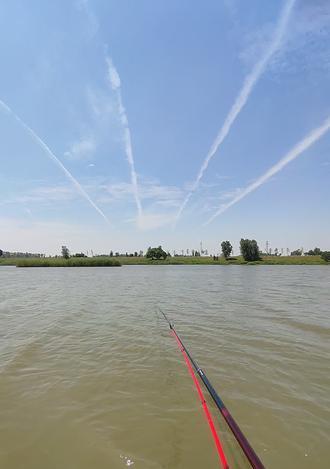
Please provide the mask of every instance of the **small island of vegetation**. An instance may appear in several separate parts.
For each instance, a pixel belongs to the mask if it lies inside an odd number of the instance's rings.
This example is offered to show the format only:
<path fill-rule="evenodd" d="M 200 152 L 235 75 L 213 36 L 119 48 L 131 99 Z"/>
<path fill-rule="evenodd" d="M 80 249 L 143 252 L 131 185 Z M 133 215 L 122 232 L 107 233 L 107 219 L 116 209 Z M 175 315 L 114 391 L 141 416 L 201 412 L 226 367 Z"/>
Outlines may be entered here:
<path fill-rule="evenodd" d="M 16 267 L 118 267 L 122 265 L 118 260 L 107 258 L 90 258 L 86 257 L 84 258 L 80 258 L 72 257 L 68 259 L 59 257 L 57 258 L 39 258 L 21 259 L 16 261 Z"/>

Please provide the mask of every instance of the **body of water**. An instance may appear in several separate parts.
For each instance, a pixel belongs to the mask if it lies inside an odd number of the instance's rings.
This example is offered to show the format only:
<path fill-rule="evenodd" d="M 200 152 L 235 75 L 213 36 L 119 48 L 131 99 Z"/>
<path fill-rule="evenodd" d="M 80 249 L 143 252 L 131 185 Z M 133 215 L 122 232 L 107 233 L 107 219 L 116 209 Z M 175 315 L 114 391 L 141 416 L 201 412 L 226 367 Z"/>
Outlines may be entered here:
<path fill-rule="evenodd" d="M 115 469 L 130 466 L 135 468 L 202 469 L 219 467 L 211 437 L 196 393 L 180 352 L 157 308 L 161 307 L 173 321 L 180 335 L 221 396 L 267 468 L 307 469 L 311 467 L 326 469 L 330 463 L 330 269 L 326 266 L 126 266 L 119 268 L 63 268 L 35 269 L 0 267 L 0 467 L 4 469 Z M 248 467 L 211 401 L 210 407 L 215 418 L 232 467 Z"/>

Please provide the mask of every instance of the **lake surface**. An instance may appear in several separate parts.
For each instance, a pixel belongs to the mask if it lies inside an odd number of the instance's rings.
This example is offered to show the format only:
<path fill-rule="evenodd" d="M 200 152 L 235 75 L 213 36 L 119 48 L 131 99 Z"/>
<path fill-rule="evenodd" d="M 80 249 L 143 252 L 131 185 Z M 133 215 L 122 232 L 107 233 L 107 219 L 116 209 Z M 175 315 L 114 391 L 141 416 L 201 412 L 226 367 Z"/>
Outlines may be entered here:
<path fill-rule="evenodd" d="M 267 468 L 329 468 L 330 458 L 330 267 L 323 266 L 125 266 L 121 268 L 78 268 L 22 269 L 0 266 L 0 467 L 4 469 L 52 469 L 123 468 L 130 465 L 134 468 L 203 469 L 220 467 L 201 406 L 181 354 L 157 308 L 161 307 L 175 323 L 176 329 L 227 405 Z M 209 401 L 232 467 L 249 468 L 213 404 Z"/>

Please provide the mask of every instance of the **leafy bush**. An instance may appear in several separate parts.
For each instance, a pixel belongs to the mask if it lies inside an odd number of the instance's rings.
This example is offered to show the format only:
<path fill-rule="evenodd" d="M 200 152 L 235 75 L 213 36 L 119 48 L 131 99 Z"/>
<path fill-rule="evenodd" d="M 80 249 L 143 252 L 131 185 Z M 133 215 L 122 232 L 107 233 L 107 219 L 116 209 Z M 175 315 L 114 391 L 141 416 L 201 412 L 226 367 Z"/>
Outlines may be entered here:
<path fill-rule="evenodd" d="M 167 253 L 163 250 L 161 246 L 154 248 L 149 247 L 146 254 L 146 257 L 150 259 L 154 259 L 158 260 L 161 259 L 165 260 L 167 257 Z"/>

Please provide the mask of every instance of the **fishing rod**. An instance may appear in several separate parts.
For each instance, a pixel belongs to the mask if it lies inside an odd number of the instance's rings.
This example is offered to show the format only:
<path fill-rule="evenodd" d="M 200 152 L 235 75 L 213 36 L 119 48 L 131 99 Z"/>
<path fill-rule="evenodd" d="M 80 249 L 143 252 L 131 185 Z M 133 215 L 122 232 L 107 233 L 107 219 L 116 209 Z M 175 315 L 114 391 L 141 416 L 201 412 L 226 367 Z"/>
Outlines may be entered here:
<path fill-rule="evenodd" d="M 185 360 L 188 370 L 194 383 L 202 405 L 212 436 L 216 447 L 221 464 L 223 469 L 229 469 L 225 454 L 218 434 L 217 433 L 213 419 L 208 407 L 198 380 L 195 374 L 186 352 L 182 346 L 179 340 L 172 330 L 171 331 Z"/>
<path fill-rule="evenodd" d="M 192 357 L 177 333 L 173 325 L 162 310 L 160 310 L 170 329 L 191 363 L 197 374 L 198 374 L 213 400 L 229 427 L 248 460 L 253 469 L 266 469 L 246 438 L 236 422 L 220 397 L 211 384 L 203 370 L 198 366 L 196 362 Z"/>

